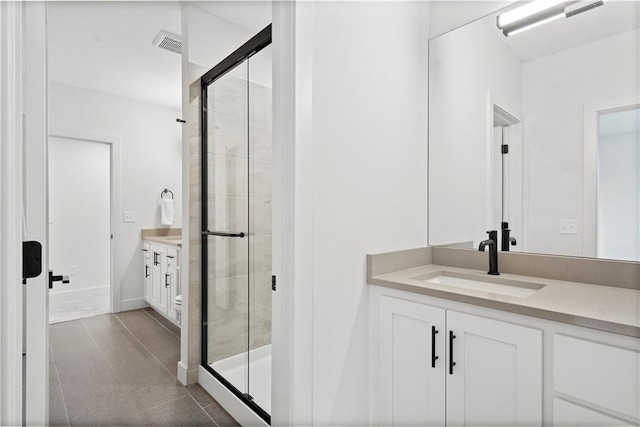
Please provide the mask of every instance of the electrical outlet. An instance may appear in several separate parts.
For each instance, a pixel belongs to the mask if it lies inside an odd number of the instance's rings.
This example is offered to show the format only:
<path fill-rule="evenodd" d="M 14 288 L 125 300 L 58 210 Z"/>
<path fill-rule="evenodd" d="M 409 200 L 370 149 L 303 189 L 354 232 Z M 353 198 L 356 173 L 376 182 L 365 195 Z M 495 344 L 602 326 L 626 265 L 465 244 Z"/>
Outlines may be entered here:
<path fill-rule="evenodd" d="M 78 266 L 76 265 L 71 265 L 70 268 L 70 273 L 68 273 L 72 276 L 76 276 L 78 273 Z"/>
<path fill-rule="evenodd" d="M 136 222 L 136 215 L 135 211 L 124 211 L 123 214 L 123 222 L 126 223 L 132 223 Z"/>
<path fill-rule="evenodd" d="M 570 220 L 566 219 L 564 220 L 560 220 L 560 229 L 559 234 L 572 235 L 577 235 L 578 233 L 578 221 L 576 220 Z"/>

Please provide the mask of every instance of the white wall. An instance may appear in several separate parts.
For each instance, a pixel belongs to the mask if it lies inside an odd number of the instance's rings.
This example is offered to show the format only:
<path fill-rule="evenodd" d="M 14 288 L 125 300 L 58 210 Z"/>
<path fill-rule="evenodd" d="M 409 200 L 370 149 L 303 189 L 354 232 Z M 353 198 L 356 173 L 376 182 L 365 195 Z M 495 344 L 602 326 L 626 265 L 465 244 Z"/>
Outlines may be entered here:
<path fill-rule="evenodd" d="M 120 247 L 114 249 L 114 261 L 119 267 L 114 280 L 121 280 L 121 297 L 123 308 L 142 303 L 143 293 L 143 268 L 140 232 L 142 228 L 161 228 L 158 208 L 160 193 L 166 187 L 175 193 L 175 206 L 181 206 L 182 148 L 181 125 L 174 120 L 182 115 L 179 111 L 118 97 L 50 82 L 49 87 L 49 130 L 67 130 L 121 137 L 121 205 L 123 211 L 136 211 L 136 223 L 121 223 Z M 175 208 L 175 228 L 179 228 L 181 223 L 181 209 Z M 121 212 L 118 220 L 123 221 Z"/>
<path fill-rule="evenodd" d="M 525 231 L 525 252 L 547 253 L 582 256 L 583 184 L 584 104 L 612 100 L 640 93 L 639 68 L 640 51 L 638 30 L 633 30 L 523 64 L 522 72 L 525 152 L 524 157 L 528 163 L 528 225 Z M 578 221 L 578 235 L 559 234 L 560 219 L 574 219 Z"/>
<path fill-rule="evenodd" d="M 435 245 L 484 240 L 488 229 L 496 229 L 501 225 L 490 220 L 491 204 L 489 184 L 490 138 L 493 127 L 493 122 L 490 115 L 493 110 L 489 100 L 511 114 L 518 116 L 521 110 L 521 64 L 517 57 L 507 48 L 497 34 L 483 22 L 477 22 L 431 40 L 429 47 L 430 68 L 429 85 L 430 116 L 429 121 L 429 244 Z M 495 152 L 492 161 L 501 161 Z"/>
<path fill-rule="evenodd" d="M 367 425 L 369 416 L 368 293 L 365 271 L 365 254 L 426 245 L 426 204 L 427 56 L 428 20 L 425 2 L 301 2 L 296 5 L 296 78 L 299 100 L 310 101 L 296 104 L 296 116 L 299 126 L 296 137 L 296 196 L 302 205 L 296 212 L 296 229 L 302 232 L 296 236 L 296 275 L 312 283 L 296 283 L 296 295 L 306 291 L 312 299 L 312 329 L 305 330 L 305 318 L 293 319 L 297 336 L 312 334 L 312 360 L 295 360 L 296 365 L 311 367 L 313 424 Z M 310 384 L 302 377 L 300 389 Z"/>
<path fill-rule="evenodd" d="M 204 10 L 190 4 L 187 6 L 189 39 L 188 50 L 188 58 L 189 62 L 200 65 L 208 71 L 249 40 L 256 34 L 230 22 L 209 13 Z M 271 62 L 255 61 L 251 66 L 250 77 L 251 81 L 267 87 L 271 87 Z M 246 67 L 241 66 L 231 73 L 237 77 L 247 79 Z M 215 9 L 215 4 L 210 8 Z"/>
<path fill-rule="evenodd" d="M 71 275 L 71 265 L 77 266 L 77 274 L 70 277 L 70 283 L 66 285 L 59 282 L 51 289 L 50 294 L 74 292 L 68 296 L 91 293 L 109 295 L 108 291 L 100 293 L 97 288 L 108 288 L 110 284 L 110 176 L 111 160 L 110 145 L 94 142 L 52 137 L 49 142 L 49 239 L 50 267 L 57 275 Z"/>

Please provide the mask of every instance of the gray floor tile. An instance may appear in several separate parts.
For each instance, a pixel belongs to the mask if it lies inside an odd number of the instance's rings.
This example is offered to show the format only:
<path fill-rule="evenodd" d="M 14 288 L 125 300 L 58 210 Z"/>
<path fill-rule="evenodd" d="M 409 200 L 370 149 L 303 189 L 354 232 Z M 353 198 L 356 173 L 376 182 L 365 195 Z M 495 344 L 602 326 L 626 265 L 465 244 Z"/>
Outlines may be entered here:
<path fill-rule="evenodd" d="M 172 373 L 177 370 L 177 366 L 180 356 L 180 339 L 163 327 L 142 310 L 126 312 L 118 313 L 117 316 L 125 325 L 158 360 Z"/>
<path fill-rule="evenodd" d="M 91 426 L 104 425 L 142 425 L 140 417 L 137 414 L 121 386 L 117 385 L 102 385 L 97 383 L 87 387 L 65 387 L 63 383 L 63 388 L 71 425 Z"/>
<path fill-rule="evenodd" d="M 51 325 L 50 392 L 51 425 L 216 425 L 212 417 L 221 425 L 238 426 L 232 417 L 210 396 L 198 384 L 184 387 L 176 380 L 176 367 L 179 357 L 180 346 L 178 337 L 150 313 L 144 310 L 111 314 Z"/>
<path fill-rule="evenodd" d="M 217 426 L 214 422 L 193 399 L 191 396 L 185 396 L 149 410 L 140 414 L 145 425 L 157 426 L 161 425 L 168 426 L 185 426 L 189 425 L 206 426 Z"/>
<path fill-rule="evenodd" d="M 63 394 L 53 356 L 50 353 L 50 361 L 49 365 L 50 377 L 49 387 L 50 391 L 49 416 L 49 421 L 51 426 L 69 426 L 70 424 L 65 403 Z"/>
<path fill-rule="evenodd" d="M 179 339 L 181 335 L 180 328 L 178 327 L 169 320 L 151 308 L 145 308 L 145 312 L 152 317 L 168 330 Z"/>
<path fill-rule="evenodd" d="M 203 409 L 211 416 L 220 427 L 227 426 L 240 426 L 230 414 L 215 401 Z"/>
<path fill-rule="evenodd" d="M 192 384 L 187 386 L 186 388 L 189 393 L 200 406 L 205 407 L 215 402 L 215 401 L 200 385 L 196 383 L 197 384 Z"/>

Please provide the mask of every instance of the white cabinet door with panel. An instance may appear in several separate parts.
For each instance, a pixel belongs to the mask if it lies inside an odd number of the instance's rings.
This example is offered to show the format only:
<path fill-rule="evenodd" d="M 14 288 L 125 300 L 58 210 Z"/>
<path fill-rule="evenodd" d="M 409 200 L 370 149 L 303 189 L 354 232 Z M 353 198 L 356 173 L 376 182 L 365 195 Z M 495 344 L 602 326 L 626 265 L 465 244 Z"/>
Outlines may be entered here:
<path fill-rule="evenodd" d="M 168 248 L 167 253 L 167 271 L 166 275 L 168 284 L 167 289 L 168 302 L 167 303 L 167 316 L 176 323 L 178 319 L 178 313 L 175 308 L 175 299 L 178 294 L 179 296 L 179 278 L 178 269 L 179 251 L 175 248 Z"/>
<path fill-rule="evenodd" d="M 150 296 L 151 278 L 151 268 L 152 270 L 151 261 L 150 247 L 149 243 L 143 243 L 143 260 L 144 268 L 143 289 L 143 293 L 145 301 L 149 301 Z"/>
<path fill-rule="evenodd" d="M 442 426 L 445 422 L 445 309 L 386 296 L 381 296 L 379 303 L 379 393 L 378 397 L 380 425 L 411 425 Z"/>
<path fill-rule="evenodd" d="M 476 426 L 481 425 L 504 426 L 542 426 L 542 331 L 518 325 L 454 311 L 447 311 L 447 338 L 448 342 L 447 377 L 447 426 Z"/>

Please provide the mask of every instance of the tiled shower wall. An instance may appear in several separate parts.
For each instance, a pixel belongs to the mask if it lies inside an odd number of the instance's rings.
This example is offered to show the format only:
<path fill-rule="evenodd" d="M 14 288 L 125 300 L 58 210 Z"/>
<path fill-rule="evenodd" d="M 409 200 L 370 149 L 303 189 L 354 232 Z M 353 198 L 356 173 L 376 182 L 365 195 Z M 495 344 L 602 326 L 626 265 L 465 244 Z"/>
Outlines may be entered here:
<path fill-rule="evenodd" d="M 208 363 L 246 352 L 248 345 L 254 349 L 271 343 L 271 190 L 272 186 L 271 113 L 271 89 L 227 74 L 209 89 L 208 122 L 208 224 L 210 230 L 248 232 L 248 237 L 242 238 L 209 237 L 208 284 Z M 200 197 L 201 193 L 200 162 L 201 157 L 200 134 L 200 84 L 196 81 L 191 87 L 191 121 L 192 125 L 191 152 L 192 177 L 191 186 L 191 223 L 190 238 L 191 260 L 190 289 L 200 295 Z M 191 302 L 199 313 L 199 299 Z M 201 322 L 195 316 L 191 316 L 198 328 Z M 247 90 L 249 99 L 249 108 L 247 108 Z"/>

